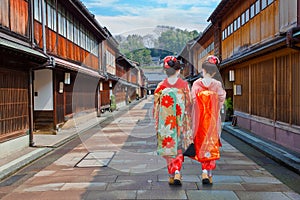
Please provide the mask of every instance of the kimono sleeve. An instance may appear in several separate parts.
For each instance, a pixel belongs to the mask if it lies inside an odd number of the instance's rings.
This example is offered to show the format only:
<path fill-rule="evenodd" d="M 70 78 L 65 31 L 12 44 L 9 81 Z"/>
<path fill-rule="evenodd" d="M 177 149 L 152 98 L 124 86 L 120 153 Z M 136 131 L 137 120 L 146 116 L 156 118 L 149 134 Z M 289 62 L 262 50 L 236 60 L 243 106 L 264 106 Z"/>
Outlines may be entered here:
<path fill-rule="evenodd" d="M 155 124 L 156 130 L 158 127 L 158 120 L 159 112 L 160 102 L 160 98 L 161 92 L 163 88 L 162 83 L 158 84 L 158 85 L 154 92 L 154 100 L 153 111 L 152 115 L 153 113 L 153 118 L 154 118 L 156 122 Z"/>
<path fill-rule="evenodd" d="M 219 81 L 217 85 L 217 91 L 219 104 L 219 108 L 220 110 L 225 100 L 226 96 L 226 92 L 223 88 L 221 83 Z"/>
<path fill-rule="evenodd" d="M 185 99 L 185 110 L 183 130 L 184 143 L 183 144 L 185 149 L 192 143 L 193 143 L 193 136 L 191 120 L 192 118 L 192 103 L 191 98 L 190 89 L 188 85 L 187 83 L 184 89 Z"/>
<path fill-rule="evenodd" d="M 192 105 L 192 101 L 190 89 L 188 84 L 186 84 L 185 89 L 185 100 L 186 114 L 190 116 L 191 116 Z"/>

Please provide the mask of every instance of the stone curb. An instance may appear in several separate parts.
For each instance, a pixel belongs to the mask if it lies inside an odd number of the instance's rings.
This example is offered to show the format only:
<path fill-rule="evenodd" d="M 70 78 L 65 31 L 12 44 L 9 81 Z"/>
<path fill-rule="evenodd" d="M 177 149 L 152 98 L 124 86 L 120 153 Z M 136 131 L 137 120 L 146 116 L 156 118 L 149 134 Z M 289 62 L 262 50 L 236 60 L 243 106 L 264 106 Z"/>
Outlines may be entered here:
<path fill-rule="evenodd" d="M 54 149 L 52 148 L 39 148 L 22 156 L 0 167 L 0 180 L 1 180 L 5 178 L 14 173 L 23 167 L 27 165 L 33 161 L 52 151 Z"/>
<path fill-rule="evenodd" d="M 230 125 L 226 123 L 223 127 L 223 131 L 224 130 L 238 138 L 242 140 L 251 146 L 263 153 L 267 156 L 279 163 L 285 166 L 296 173 L 300 175 L 300 159 L 299 155 L 296 154 L 288 151 L 276 144 L 270 141 L 264 140 L 254 136 L 251 134 L 244 131 L 243 131 L 237 127 L 233 127 L 230 122 Z"/>

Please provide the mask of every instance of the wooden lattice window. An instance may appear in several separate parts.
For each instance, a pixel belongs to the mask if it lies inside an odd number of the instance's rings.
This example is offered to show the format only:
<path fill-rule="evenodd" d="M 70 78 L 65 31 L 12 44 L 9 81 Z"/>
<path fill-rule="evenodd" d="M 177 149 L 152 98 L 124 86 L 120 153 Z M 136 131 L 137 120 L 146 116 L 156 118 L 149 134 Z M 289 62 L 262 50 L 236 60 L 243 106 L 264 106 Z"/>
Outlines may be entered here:
<path fill-rule="evenodd" d="M 292 118 L 291 120 L 292 124 L 299 126 L 300 126 L 300 53 L 297 52 L 297 53 L 292 54 L 292 64 L 291 68 L 292 80 L 292 104 L 291 108 L 292 108 L 291 112 Z"/>
<path fill-rule="evenodd" d="M 276 120 L 279 121 L 289 123 L 290 111 L 290 92 L 291 94 L 290 87 L 290 70 L 289 57 L 287 54 L 286 56 L 282 56 L 277 58 L 276 61 Z"/>
<path fill-rule="evenodd" d="M 1 70 L 0 77 L 0 140 L 4 138 L 8 138 L 12 137 L 16 135 L 25 134 L 29 127 L 28 118 L 28 75 L 24 72 L 7 71 Z"/>
<path fill-rule="evenodd" d="M 251 113 L 255 115 L 271 119 L 275 118 L 274 117 L 274 76 L 273 59 L 271 59 L 256 64 L 252 64 L 251 67 L 251 87 L 252 85 L 251 92 Z"/>

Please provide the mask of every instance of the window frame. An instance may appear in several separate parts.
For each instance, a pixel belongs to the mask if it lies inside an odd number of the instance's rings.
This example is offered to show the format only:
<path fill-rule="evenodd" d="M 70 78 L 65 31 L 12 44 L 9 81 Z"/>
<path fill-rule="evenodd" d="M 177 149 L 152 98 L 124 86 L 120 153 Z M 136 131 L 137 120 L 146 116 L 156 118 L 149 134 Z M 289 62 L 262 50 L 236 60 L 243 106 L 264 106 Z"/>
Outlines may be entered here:
<path fill-rule="evenodd" d="M 268 6 L 274 2 L 274 0 L 268 0 Z"/>
<path fill-rule="evenodd" d="M 241 26 L 243 26 L 246 22 L 245 17 L 245 13 L 244 11 L 241 15 Z"/>
<path fill-rule="evenodd" d="M 237 26 L 237 19 L 235 19 L 233 23 L 233 32 L 234 32 L 238 29 Z"/>
<path fill-rule="evenodd" d="M 51 1 L 45 2 L 46 7 L 46 11 L 47 15 L 46 14 L 47 20 L 46 18 L 47 23 L 47 27 L 52 30 L 56 32 L 57 30 L 56 14 L 56 10 L 55 5 L 53 0 L 49 0 Z"/>
<path fill-rule="evenodd" d="M 261 10 L 264 10 L 268 5 L 268 0 L 261 0 Z"/>
<path fill-rule="evenodd" d="M 42 22 L 42 14 L 41 10 L 42 10 L 41 0 L 34 0 L 34 19 L 38 21 L 38 22 Z"/>
<path fill-rule="evenodd" d="M 250 7 L 250 19 L 254 18 L 255 14 L 255 3 L 253 3 Z"/>
<path fill-rule="evenodd" d="M 241 16 L 240 16 L 236 19 L 237 21 L 237 31 L 241 26 Z"/>
<path fill-rule="evenodd" d="M 257 0 L 255 3 L 255 15 L 258 15 L 259 14 L 261 9 L 260 4 L 260 0 Z"/>
<path fill-rule="evenodd" d="M 74 31 L 74 37 L 73 40 L 74 38 L 74 43 L 79 46 L 79 33 L 78 22 L 76 21 L 74 21 L 74 27 L 73 25 Z"/>
<path fill-rule="evenodd" d="M 67 31 L 67 39 L 68 39 L 73 42 L 74 42 L 74 26 L 73 17 L 68 11 L 66 21 L 67 29 L 66 27 Z"/>
<path fill-rule="evenodd" d="M 59 5 L 58 10 L 58 23 L 59 21 L 58 28 L 58 33 L 62 36 L 66 38 L 67 37 L 67 33 L 66 28 L 67 30 L 66 23 L 66 16 L 65 12 L 66 12 L 64 8 L 63 7 Z"/>
<path fill-rule="evenodd" d="M 84 49 L 86 49 L 86 35 L 84 26 L 81 24 L 80 27 L 81 38 L 80 39 L 80 47 Z"/>
<path fill-rule="evenodd" d="M 249 23 L 250 17 L 250 9 L 248 8 L 245 12 L 245 25 L 248 21 Z"/>

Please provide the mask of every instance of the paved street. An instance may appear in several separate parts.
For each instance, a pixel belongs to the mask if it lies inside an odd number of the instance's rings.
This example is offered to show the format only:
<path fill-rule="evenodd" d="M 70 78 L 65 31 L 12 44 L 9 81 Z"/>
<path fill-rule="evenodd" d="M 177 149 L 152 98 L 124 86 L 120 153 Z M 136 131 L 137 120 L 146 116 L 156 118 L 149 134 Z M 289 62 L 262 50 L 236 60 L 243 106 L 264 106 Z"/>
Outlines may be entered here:
<path fill-rule="evenodd" d="M 151 113 L 153 98 L 149 97 L 125 112 L 117 114 L 108 122 L 88 130 L 86 134 L 82 134 L 71 145 L 62 146 L 62 150 L 51 152 L 53 161 L 42 167 L 34 167 L 43 164 L 48 158 L 42 158 L 18 173 L 20 180 L 9 184 L 2 184 L 0 190 L 0 198 L 4 200 L 15 199 L 29 200 L 54 199 L 68 199 L 72 200 L 81 199 L 91 200 L 96 199 L 204 199 L 246 200 L 267 199 L 273 200 L 300 199 L 300 195 L 294 192 L 264 169 L 252 161 L 224 140 L 222 141 L 221 158 L 217 163 L 217 168 L 214 173 L 214 184 L 210 186 L 203 186 L 200 179 L 201 171 L 198 163 L 186 158 L 182 169 L 183 181 L 183 186 L 169 186 L 165 160 L 156 155 L 156 139 L 153 121 Z M 22 176 L 26 171 L 26 175 Z"/>

